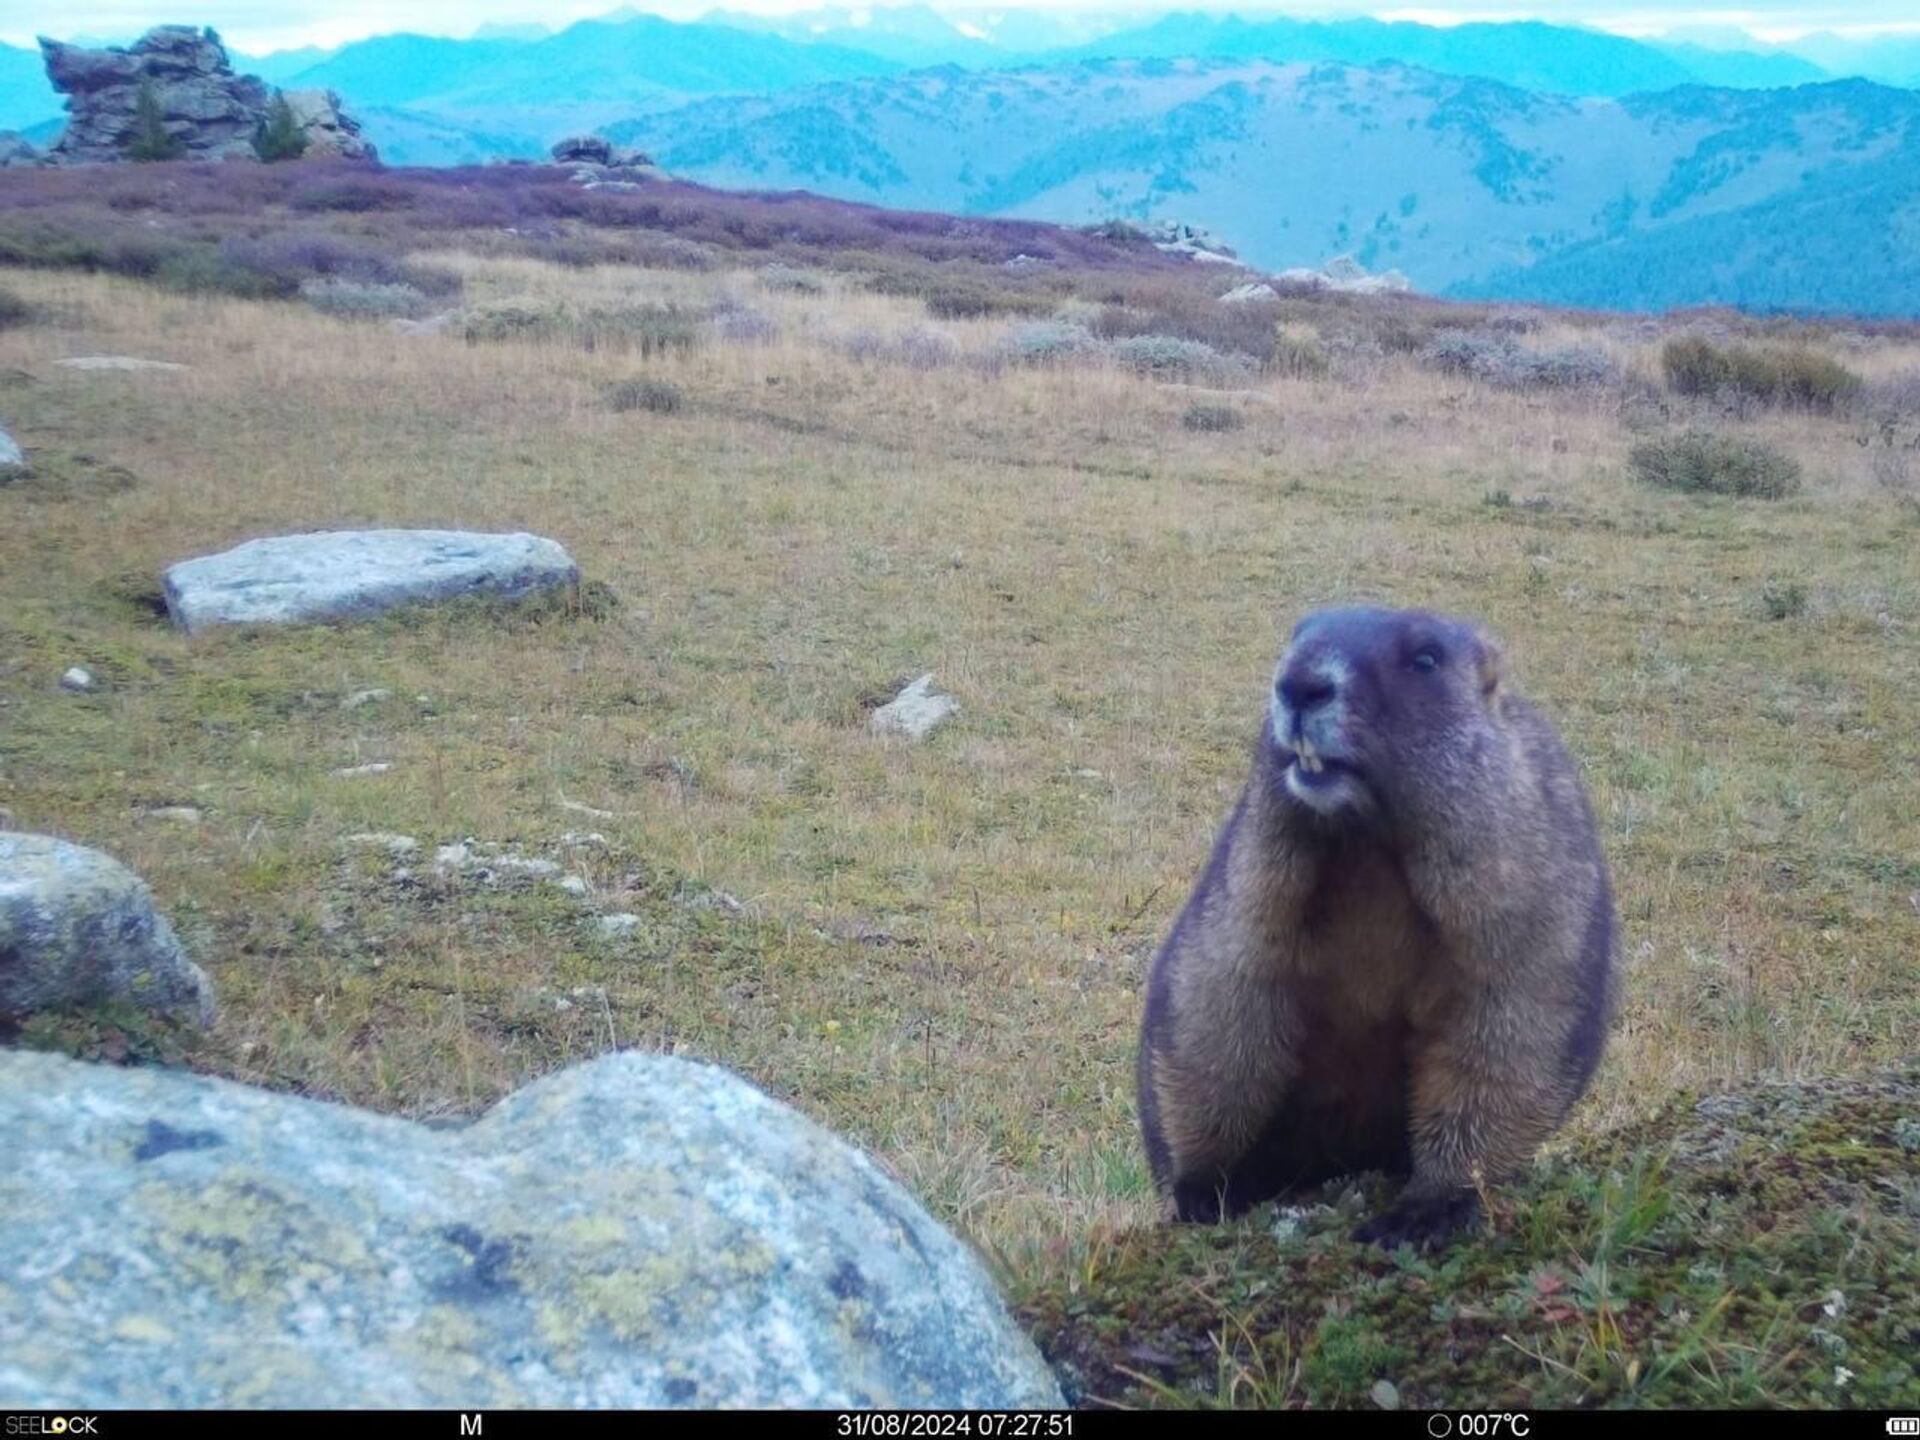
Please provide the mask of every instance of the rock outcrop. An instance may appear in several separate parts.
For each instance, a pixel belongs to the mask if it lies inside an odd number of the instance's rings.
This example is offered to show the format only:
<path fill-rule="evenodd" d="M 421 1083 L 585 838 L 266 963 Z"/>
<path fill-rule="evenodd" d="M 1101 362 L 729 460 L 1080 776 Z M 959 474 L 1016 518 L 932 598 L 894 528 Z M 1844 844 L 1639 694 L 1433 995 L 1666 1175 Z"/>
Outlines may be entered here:
<path fill-rule="evenodd" d="M 45 163 L 46 158 L 39 149 L 16 132 L 0 130 L 0 168 L 10 168 L 36 166 Z"/>
<path fill-rule="evenodd" d="M 1321 268 L 1298 267 L 1285 270 L 1274 277 L 1274 284 L 1282 289 L 1294 292 L 1325 291 L 1363 295 L 1410 293 L 1414 288 L 1409 278 L 1395 268 L 1376 274 L 1369 272 L 1351 256 L 1339 256 Z"/>
<path fill-rule="evenodd" d="M 623 169 L 652 167 L 651 157 L 636 149 L 617 147 L 599 134 L 569 136 L 554 144 L 549 151 L 551 157 L 557 164 L 580 164 Z"/>
<path fill-rule="evenodd" d="M 359 124 L 343 110 L 341 98 L 336 92 L 322 89 L 306 89 L 283 92 L 297 124 L 308 141 L 304 158 L 377 159 L 377 154 L 373 146 L 364 139 Z"/>
<path fill-rule="evenodd" d="M 513 600 L 543 589 L 578 583 L 578 569 L 564 548 L 553 540 L 524 533 L 502 534 L 429 530 L 374 530 L 307 533 L 254 540 L 227 551 L 174 564 L 164 574 L 165 599 L 174 624 L 191 632 L 222 624 L 291 624 L 366 619 L 402 605 L 478 594 Z"/>
<path fill-rule="evenodd" d="M 151 30 L 131 47 L 95 49 L 44 39 L 40 40 L 50 83 L 67 96 L 69 123 L 46 157 L 55 163 L 103 163 L 124 160 L 140 129 L 139 107 L 143 89 L 152 95 L 162 129 L 179 145 L 182 159 L 252 158 L 254 133 L 266 117 L 273 94 L 259 78 L 234 74 L 223 46 L 213 33 L 186 26 L 162 26 Z M 330 91 L 299 91 L 286 96 L 308 137 L 310 154 L 372 160 L 378 157 Z"/>
<path fill-rule="evenodd" d="M 717 1066 L 631 1052 L 612 1054 L 534 1082 L 464 1129 L 446 1130 L 177 1071 L 90 1065 L 40 1052 L 0 1052 L 0 1128 L 10 1151 L 0 1190 L 0 1391 L 14 1407 L 264 1408 L 1047 1407 L 1062 1403 L 1054 1377 L 1008 1314 L 980 1262 L 862 1153 Z"/>
<path fill-rule="evenodd" d="M 156 911 L 146 885 L 109 855 L 53 837 L 0 832 L 0 1014 L 17 1017 L 81 1006 L 120 1002 L 209 1024 L 214 1012 L 213 991 L 206 975 L 187 958 L 168 921 Z"/>
<path fill-rule="evenodd" d="M 550 150 L 551 159 L 560 164 L 574 164 L 579 163 L 607 165 L 612 163 L 613 147 L 609 141 L 599 135 L 579 135 L 564 138 L 553 145 Z"/>

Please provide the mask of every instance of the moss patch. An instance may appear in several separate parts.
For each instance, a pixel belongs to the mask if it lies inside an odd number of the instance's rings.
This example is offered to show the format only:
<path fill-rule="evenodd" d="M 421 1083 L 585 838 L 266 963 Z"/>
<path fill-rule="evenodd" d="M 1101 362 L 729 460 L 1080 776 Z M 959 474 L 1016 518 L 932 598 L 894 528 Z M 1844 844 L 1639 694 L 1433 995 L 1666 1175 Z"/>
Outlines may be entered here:
<path fill-rule="evenodd" d="M 1894 1407 L 1920 1401 L 1920 1263 L 1913 1244 L 1920 1219 L 1920 1168 L 1900 1141 L 1920 1099 L 1920 1061 L 1876 1078 L 1760 1088 L 1699 1101 L 1680 1099 L 1651 1119 L 1591 1140 L 1499 1199 L 1491 1229 L 1430 1260 L 1352 1245 L 1345 1233 L 1385 1186 L 1321 1192 L 1299 1209 L 1263 1208 L 1237 1226 L 1139 1230 L 1095 1236 L 1025 1282 L 1018 1307 L 1079 1404 L 1339 1406 L 1383 1402 L 1425 1407 L 1670 1406 Z"/>

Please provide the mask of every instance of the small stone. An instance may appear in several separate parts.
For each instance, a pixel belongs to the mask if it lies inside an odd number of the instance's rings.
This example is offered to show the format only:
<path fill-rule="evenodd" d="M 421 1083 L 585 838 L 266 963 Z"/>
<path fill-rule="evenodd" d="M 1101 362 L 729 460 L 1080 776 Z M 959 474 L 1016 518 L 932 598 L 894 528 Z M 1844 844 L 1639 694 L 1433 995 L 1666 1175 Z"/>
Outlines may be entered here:
<path fill-rule="evenodd" d="M 433 865 L 436 870 L 462 870 L 472 863 L 475 857 L 469 844 L 462 842 L 441 846 L 436 849 Z"/>
<path fill-rule="evenodd" d="M 341 709 L 353 710 L 388 699 L 393 694 L 389 689 L 374 688 L 355 692 L 344 698 L 341 703 Z"/>
<path fill-rule="evenodd" d="M 591 886 L 582 876 L 567 874 L 554 881 L 557 888 L 577 897 L 585 897 L 591 893 Z"/>
<path fill-rule="evenodd" d="M 898 735 L 917 742 L 958 712 L 959 704 L 953 697 L 931 690 L 934 675 L 930 672 L 920 676 L 901 690 L 893 701 L 873 711 L 869 719 L 869 727 L 876 734 Z"/>
<path fill-rule="evenodd" d="M 376 776 L 387 773 L 392 767 L 388 762 L 376 762 L 337 769 L 331 773 L 338 778 L 352 778 Z"/>
<path fill-rule="evenodd" d="M 174 805 L 150 808 L 145 813 L 149 818 L 182 823 L 199 823 L 203 818 L 203 812 L 194 806 Z"/>
<path fill-rule="evenodd" d="M 25 462 L 24 453 L 19 445 L 4 427 L 0 427 L 0 473 L 23 466 Z"/>
<path fill-rule="evenodd" d="M 1370 1397 L 1379 1408 L 1393 1411 L 1399 1407 L 1400 1397 L 1396 1386 L 1389 1380 L 1381 1379 L 1371 1387 Z"/>
<path fill-rule="evenodd" d="M 91 672 L 83 667 L 76 666 L 68 669 L 62 676 L 60 682 L 61 688 L 73 693 L 90 693 L 95 687 L 95 679 Z"/>
<path fill-rule="evenodd" d="M 642 922 L 637 914 L 623 912 L 596 917 L 595 927 L 602 937 L 611 939 L 623 937 L 632 933 Z"/>

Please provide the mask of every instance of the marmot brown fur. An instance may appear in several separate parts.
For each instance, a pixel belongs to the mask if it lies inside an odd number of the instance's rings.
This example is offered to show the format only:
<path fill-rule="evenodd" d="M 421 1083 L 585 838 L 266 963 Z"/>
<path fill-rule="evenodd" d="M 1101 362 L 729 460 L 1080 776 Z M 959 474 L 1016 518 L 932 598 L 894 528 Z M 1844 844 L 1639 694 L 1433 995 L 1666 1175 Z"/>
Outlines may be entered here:
<path fill-rule="evenodd" d="M 1550 725 L 1504 682 L 1498 649 L 1473 623 L 1419 611 L 1338 608 L 1301 621 L 1280 664 L 1251 774 L 1195 890 L 1151 967 L 1139 1061 L 1139 1105 L 1149 1165 L 1175 1219 L 1213 1221 L 1293 1188 L 1372 1168 L 1412 1175 L 1397 1203 L 1356 1230 L 1355 1239 L 1428 1246 L 1479 1217 L 1479 1188 L 1520 1172 L 1586 1087 L 1602 1050 L 1612 999 L 1616 926 L 1609 878 L 1580 776 Z"/>

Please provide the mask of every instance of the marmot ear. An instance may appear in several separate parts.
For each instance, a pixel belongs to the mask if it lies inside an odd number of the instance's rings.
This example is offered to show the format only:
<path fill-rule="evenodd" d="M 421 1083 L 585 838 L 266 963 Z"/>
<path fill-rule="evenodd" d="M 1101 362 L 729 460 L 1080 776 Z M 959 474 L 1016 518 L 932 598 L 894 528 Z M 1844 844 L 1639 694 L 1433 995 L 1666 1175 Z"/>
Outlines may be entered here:
<path fill-rule="evenodd" d="M 1478 636 L 1478 671 L 1483 695 L 1490 699 L 1496 694 L 1505 674 L 1505 660 L 1504 653 L 1498 642 L 1483 633 Z"/>

